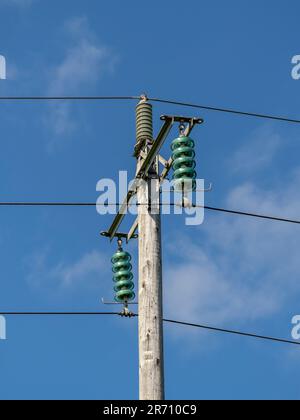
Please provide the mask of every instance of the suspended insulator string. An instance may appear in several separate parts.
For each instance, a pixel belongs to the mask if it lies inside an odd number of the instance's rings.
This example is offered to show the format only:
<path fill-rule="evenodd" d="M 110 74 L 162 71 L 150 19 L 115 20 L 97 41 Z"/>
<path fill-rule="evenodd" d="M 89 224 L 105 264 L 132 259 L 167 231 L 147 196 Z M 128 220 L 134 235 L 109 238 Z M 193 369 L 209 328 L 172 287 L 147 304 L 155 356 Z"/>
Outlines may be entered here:
<path fill-rule="evenodd" d="M 113 276 L 115 296 L 115 301 L 121 303 L 130 303 L 135 298 L 133 277 L 131 260 L 131 256 L 128 252 L 123 250 L 122 245 L 122 241 L 120 238 L 118 241 L 118 249 L 111 259 L 112 265 Z"/>
<path fill-rule="evenodd" d="M 186 191 L 191 191 L 196 189 L 196 179 L 197 175 L 195 169 L 196 165 L 195 156 L 195 142 L 191 138 L 184 135 L 181 130 L 180 136 L 174 140 L 171 145 L 172 155 L 172 162 L 173 174 L 172 178 L 174 185 L 174 191 L 182 192 L 184 187 Z"/>
<path fill-rule="evenodd" d="M 90 207 L 95 206 L 99 207 L 120 206 L 123 204 L 121 203 L 106 203 L 98 204 L 94 202 L 0 202 L 0 206 L 16 207 L 20 206 L 36 207 L 34 206 L 48 207 L 46 206 L 53 207 L 57 206 L 60 207 L 70 207 L 74 206 L 83 207 Z M 261 214 L 228 209 L 208 206 L 192 205 L 193 208 L 203 208 L 210 211 L 221 212 L 229 214 L 238 215 L 255 218 L 265 219 L 274 221 L 290 223 L 295 224 L 300 224 L 300 220 L 293 219 Z M 128 203 L 127 206 L 148 206 L 148 203 Z M 178 203 L 160 203 L 159 206 L 178 206 Z"/>

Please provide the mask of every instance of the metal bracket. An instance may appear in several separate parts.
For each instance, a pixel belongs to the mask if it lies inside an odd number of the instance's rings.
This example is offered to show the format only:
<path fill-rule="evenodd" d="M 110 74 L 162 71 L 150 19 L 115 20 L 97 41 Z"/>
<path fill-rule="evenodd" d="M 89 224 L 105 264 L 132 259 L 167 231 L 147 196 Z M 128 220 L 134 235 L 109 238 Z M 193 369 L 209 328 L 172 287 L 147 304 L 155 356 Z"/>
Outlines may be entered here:
<path fill-rule="evenodd" d="M 114 238 L 119 227 L 127 212 L 127 209 L 130 202 L 132 198 L 135 194 L 135 190 L 137 182 L 135 180 L 132 186 L 131 190 L 128 191 L 127 195 L 120 208 L 113 222 L 108 231 L 108 235 L 106 235 L 110 238 L 110 242 Z"/>
<path fill-rule="evenodd" d="M 189 135 L 195 125 L 204 123 L 204 119 L 200 118 L 193 117 L 177 116 L 173 116 L 163 115 L 159 118 L 163 121 L 164 121 L 172 119 L 174 121 L 172 122 L 177 122 L 182 124 L 187 123 L 188 125 L 187 130 L 189 130 L 185 132 L 185 135 Z"/>

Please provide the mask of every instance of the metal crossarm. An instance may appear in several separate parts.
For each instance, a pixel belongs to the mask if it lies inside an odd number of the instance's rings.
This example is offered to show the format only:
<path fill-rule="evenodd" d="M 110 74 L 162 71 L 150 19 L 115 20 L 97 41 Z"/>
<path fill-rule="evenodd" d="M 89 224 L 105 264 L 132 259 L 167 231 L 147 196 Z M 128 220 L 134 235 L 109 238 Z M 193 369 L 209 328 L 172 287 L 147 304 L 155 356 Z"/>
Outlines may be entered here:
<path fill-rule="evenodd" d="M 162 115 L 160 118 L 164 123 L 157 137 L 154 141 L 147 154 L 137 173 L 131 188 L 121 206 L 106 235 L 110 238 L 111 242 L 116 235 L 117 231 L 127 212 L 128 206 L 136 192 L 136 188 L 138 185 L 139 179 L 143 179 L 148 176 L 148 172 L 157 156 L 174 123 L 177 122 L 187 125 L 185 133 L 188 136 L 196 124 L 201 124 L 205 121 L 200 118 L 177 116 Z M 166 165 L 160 177 L 161 182 L 165 179 L 172 166 L 172 159 L 170 158 L 166 163 Z M 127 236 L 127 241 L 135 237 L 135 232 L 138 226 L 137 219 L 134 223 Z"/>

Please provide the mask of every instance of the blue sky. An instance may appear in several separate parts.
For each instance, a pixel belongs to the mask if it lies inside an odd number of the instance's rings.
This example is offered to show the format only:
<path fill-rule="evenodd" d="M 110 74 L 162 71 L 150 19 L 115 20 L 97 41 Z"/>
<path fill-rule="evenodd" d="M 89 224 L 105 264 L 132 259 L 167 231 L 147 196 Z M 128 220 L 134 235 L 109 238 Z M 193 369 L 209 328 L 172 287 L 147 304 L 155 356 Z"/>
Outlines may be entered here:
<path fill-rule="evenodd" d="M 7 59 L 7 80 L 0 80 L 0 95 L 137 95 L 146 91 L 149 95 L 245 110 L 299 117 L 300 82 L 291 78 L 291 58 L 299 53 L 299 1 L 188 1 L 184 8 L 178 0 L 159 2 L 85 1 L 0 0 L 0 53 Z M 290 338 L 292 317 L 299 312 L 299 234 L 297 226 L 209 213 L 200 227 L 188 227 L 181 216 L 165 216 L 163 220 L 164 289 L 165 317 L 241 329 Z M 97 200 L 96 183 L 101 178 L 118 179 L 118 171 L 127 169 L 133 177 L 135 163 L 132 154 L 134 143 L 134 103 L 5 103 L 1 102 L 1 147 L 0 184 L 1 200 Z M 99 232 L 109 226 L 112 216 L 99 216 L 93 208 L 2 208 L 0 223 L 1 262 L 0 307 L 3 311 L 34 310 L 105 310 L 98 301 L 102 297 L 112 299 L 110 259 L 116 247 L 99 237 Z M 7 318 L 7 341 L 0 341 L 1 398 L 137 399 L 138 395 L 137 321 L 114 318 L 35 318 Z M 213 191 L 205 196 L 208 204 L 299 218 L 300 202 L 299 127 L 295 125 L 155 104 L 155 131 L 159 129 L 159 115 L 172 113 L 203 117 L 206 123 L 195 130 L 198 175 L 214 185 Z M 288 346 L 206 333 L 184 327 L 165 325 L 166 396 L 171 399 L 299 398 L 300 352 Z M 137 246 L 132 242 L 127 249 L 132 253 L 136 272 Z M 124 229 L 132 222 L 128 217 Z M 164 154 L 170 153 L 166 143 Z M 176 136 L 176 129 L 169 140 Z"/>

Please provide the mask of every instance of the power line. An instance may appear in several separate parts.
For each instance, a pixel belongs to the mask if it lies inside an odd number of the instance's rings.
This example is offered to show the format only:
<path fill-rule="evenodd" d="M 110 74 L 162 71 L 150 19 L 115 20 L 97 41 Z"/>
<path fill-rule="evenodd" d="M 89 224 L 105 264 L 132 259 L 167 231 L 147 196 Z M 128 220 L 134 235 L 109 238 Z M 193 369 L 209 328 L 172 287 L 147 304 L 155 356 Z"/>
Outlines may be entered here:
<path fill-rule="evenodd" d="M 0 207 L 15 207 L 13 206 L 20 207 L 24 206 L 27 207 L 65 207 L 90 207 L 94 206 L 98 207 L 102 206 L 106 207 L 113 206 L 121 206 L 123 203 L 106 203 L 98 204 L 94 202 L 0 202 Z M 210 206 L 192 205 L 193 208 L 202 208 L 206 210 L 217 212 L 221 212 L 229 214 L 244 216 L 248 217 L 264 219 L 295 224 L 300 224 L 300 220 L 293 219 L 280 217 L 269 215 L 241 211 L 229 209 L 214 207 Z M 147 206 L 150 204 L 142 203 L 128 203 L 128 207 L 133 206 L 140 206 L 144 205 Z M 179 203 L 160 203 L 160 206 L 179 206 Z"/>
<path fill-rule="evenodd" d="M 249 112 L 233 109 L 210 106 L 205 105 L 158 98 L 148 98 L 148 100 L 154 102 L 180 106 L 201 109 L 209 111 L 233 114 L 243 116 L 253 117 L 262 119 L 266 119 L 299 124 L 300 120 L 283 116 L 278 116 L 269 114 L 265 114 L 253 112 Z M 65 100 L 72 101 L 111 101 L 115 100 L 117 101 L 138 100 L 142 98 L 139 96 L 0 96 L 0 101 L 67 101 Z"/>
<path fill-rule="evenodd" d="M 275 342 L 295 345 L 299 346 L 300 342 L 278 338 L 276 337 L 266 336 L 250 333 L 239 331 L 220 328 L 204 325 L 174 320 L 166 319 L 164 319 L 164 322 L 176 324 L 186 326 L 194 327 L 198 328 L 212 331 L 219 332 L 246 337 L 254 338 L 262 340 L 272 341 Z"/>
<path fill-rule="evenodd" d="M 269 341 L 287 344 L 290 344 L 299 346 L 300 342 L 269 336 L 261 335 L 235 330 L 226 329 L 222 328 L 214 327 L 206 325 L 187 322 L 163 318 L 163 322 L 198 328 L 208 330 L 214 332 L 218 332 L 252 338 Z M 119 312 L 67 312 L 62 312 L 0 312 L 0 315 L 9 316 L 74 316 L 89 316 L 112 315 L 116 315 L 120 316 L 123 314 Z M 139 315 L 131 312 L 130 317 L 136 317 Z"/>

